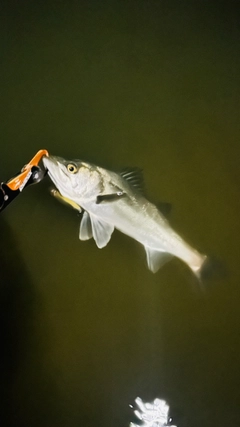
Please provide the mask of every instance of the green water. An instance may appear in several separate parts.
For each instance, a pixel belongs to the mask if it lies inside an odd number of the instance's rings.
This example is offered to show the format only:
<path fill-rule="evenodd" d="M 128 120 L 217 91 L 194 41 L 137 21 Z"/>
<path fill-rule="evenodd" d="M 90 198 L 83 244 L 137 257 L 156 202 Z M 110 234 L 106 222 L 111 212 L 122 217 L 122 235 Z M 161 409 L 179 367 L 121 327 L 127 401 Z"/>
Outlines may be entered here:
<path fill-rule="evenodd" d="M 235 2 L 159 1 L 79 1 L 38 3 L 29 1 L 1 3 L 0 47 L 1 114 L 0 127 L 1 145 L 0 168 L 2 181 L 8 179 L 40 149 L 45 147 L 50 153 L 69 158 L 81 158 L 112 169 L 133 165 L 144 168 L 147 193 L 152 200 L 172 202 L 171 225 L 199 251 L 216 255 L 224 261 L 230 273 L 226 279 L 212 281 L 205 293 L 198 293 L 190 271 L 179 260 L 174 260 L 154 275 L 146 269 L 144 250 L 134 241 L 116 231 L 106 249 L 99 250 L 93 242 L 78 241 L 79 219 L 74 211 L 66 208 L 49 195 L 50 180 L 28 189 L 1 215 L 0 273 L 1 351 L 1 427 L 125 427 L 133 418 L 129 406 L 138 395 L 148 402 L 156 397 L 166 399 L 170 405 L 174 421 L 178 427 L 205 427 L 238 425 L 240 417 L 240 317 L 239 312 L 240 286 L 239 235 L 240 145 L 239 141 L 240 49 L 239 8 Z"/>

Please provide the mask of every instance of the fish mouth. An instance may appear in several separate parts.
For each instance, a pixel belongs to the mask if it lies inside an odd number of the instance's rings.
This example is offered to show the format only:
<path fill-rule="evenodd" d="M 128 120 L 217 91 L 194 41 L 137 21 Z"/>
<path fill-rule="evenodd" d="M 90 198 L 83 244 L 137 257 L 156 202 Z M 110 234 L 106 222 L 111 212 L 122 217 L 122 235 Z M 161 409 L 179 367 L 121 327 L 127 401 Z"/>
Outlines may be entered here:
<path fill-rule="evenodd" d="M 48 174 L 51 180 L 57 188 L 58 187 L 57 182 L 57 180 L 54 173 L 52 171 L 53 168 L 58 168 L 58 164 L 54 157 L 52 156 L 44 156 L 42 160 L 43 162 L 44 167 L 46 171 L 45 173 Z"/>
<path fill-rule="evenodd" d="M 43 157 L 43 164 L 49 177 L 58 190 L 61 192 L 60 188 L 62 188 L 65 186 L 66 182 L 69 178 L 66 172 L 63 162 L 65 160 L 60 157 L 55 156 L 51 156 L 49 155 L 48 157 L 46 156 Z"/>
<path fill-rule="evenodd" d="M 42 159 L 43 164 L 45 168 L 45 169 L 49 170 L 50 165 L 54 165 L 57 166 L 57 161 L 56 161 L 54 156 L 48 155 L 50 156 L 43 156 Z"/>

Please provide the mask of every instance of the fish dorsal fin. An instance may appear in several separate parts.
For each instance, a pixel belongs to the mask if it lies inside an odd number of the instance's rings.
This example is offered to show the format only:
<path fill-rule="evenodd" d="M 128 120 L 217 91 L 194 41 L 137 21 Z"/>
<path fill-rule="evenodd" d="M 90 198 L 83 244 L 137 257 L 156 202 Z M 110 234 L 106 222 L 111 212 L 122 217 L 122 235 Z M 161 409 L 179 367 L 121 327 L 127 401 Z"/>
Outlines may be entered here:
<path fill-rule="evenodd" d="M 88 240 L 93 237 L 91 220 L 89 215 L 88 212 L 84 211 L 80 225 L 79 238 L 79 239 L 84 241 L 87 240 Z"/>
<path fill-rule="evenodd" d="M 98 248 L 102 248 L 106 246 L 109 241 L 114 230 L 114 226 L 105 222 L 105 221 L 100 220 L 98 217 L 91 214 L 90 216 L 92 229 L 92 234 L 95 241 L 98 247 Z"/>
<path fill-rule="evenodd" d="M 172 258 L 172 255 L 168 253 L 164 252 L 161 252 L 154 249 L 148 248 L 150 247 L 145 246 L 145 252 L 146 250 L 148 268 L 154 273 L 158 271 L 160 267 L 161 267 Z"/>
<path fill-rule="evenodd" d="M 125 179 L 128 183 L 142 193 L 143 193 L 144 189 L 144 182 L 143 173 L 142 169 L 137 167 L 133 168 L 129 167 L 127 167 L 120 172 L 121 177 Z"/>
<path fill-rule="evenodd" d="M 169 218 L 172 210 L 172 206 L 171 203 L 165 202 L 158 202 L 156 205 L 156 206 L 162 215 L 167 219 Z"/>

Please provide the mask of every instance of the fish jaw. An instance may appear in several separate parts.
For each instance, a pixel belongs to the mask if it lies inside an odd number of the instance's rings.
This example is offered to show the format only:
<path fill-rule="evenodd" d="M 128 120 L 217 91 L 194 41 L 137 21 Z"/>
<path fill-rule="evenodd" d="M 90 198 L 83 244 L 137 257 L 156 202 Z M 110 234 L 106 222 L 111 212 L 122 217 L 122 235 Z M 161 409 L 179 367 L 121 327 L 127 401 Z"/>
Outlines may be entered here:
<path fill-rule="evenodd" d="M 64 173 L 64 168 L 62 167 L 63 163 L 61 162 L 59 157 L 51 156 L 47 156 L 49 157 L 43 157 L 43 164 L 47 171 L 48 175 L 60 192 L 62 194 L 65 196 L 67 195 L 62 193 L 66 191 L 65 189 L 69 180 L 69 179 L 66 173 Z"/>
<path fill-rule="evenodd" d="M 79 175 L 76 173 L 69 173 L 67 166 L 70 162 L 65 161 L 63 158 L 55 156 L 44 157 L 43 160 L 44 167 L 45 167 L 50 178 L 55 185 L 61 195 L 66 198 L 74 202 L 79 204 L 78 197 L 79 199 Z"/>

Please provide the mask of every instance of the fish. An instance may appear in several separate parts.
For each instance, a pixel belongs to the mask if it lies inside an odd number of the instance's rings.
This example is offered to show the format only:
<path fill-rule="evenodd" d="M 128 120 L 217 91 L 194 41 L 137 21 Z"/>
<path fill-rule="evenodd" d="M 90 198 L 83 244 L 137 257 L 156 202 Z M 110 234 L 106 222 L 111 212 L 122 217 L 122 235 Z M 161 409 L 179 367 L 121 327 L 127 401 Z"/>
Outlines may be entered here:
<path fill-rule="evenodd" d="M 80 160 L 69 160 L 56 156 L 49 155 L 43 158 L 43 163 L 49 177 L 57 189 L 51 193 L 59 200 L 70 205 L 79 212 L 83 212 L 80 224 L 79 239 L 85 241 L 93 238 L 98 248 L 104 248 L 110 241 L 114 228 L 134 239 L 144 246 L 148 267 L 154 274 L 168 261 L 174 257 L 178 258 L 186 264 L 199 279 L 208 258 L 190 245 L 172 228 L 168 220 L 161 210 L 144 196 L 143 187 L 143 171 L 138 168 L 126 168 L 119 172 L 110 171 L 99 166 Z"/>

